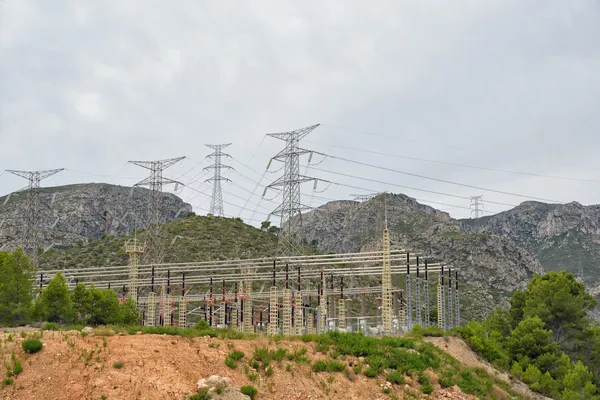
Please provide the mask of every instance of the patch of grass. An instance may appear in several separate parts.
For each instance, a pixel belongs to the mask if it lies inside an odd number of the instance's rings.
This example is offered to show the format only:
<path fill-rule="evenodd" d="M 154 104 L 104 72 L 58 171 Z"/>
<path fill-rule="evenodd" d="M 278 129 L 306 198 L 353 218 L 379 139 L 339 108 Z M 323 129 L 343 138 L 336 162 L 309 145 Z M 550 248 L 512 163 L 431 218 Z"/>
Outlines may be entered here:
<path fill-rule="evenodd" d="M 391 392 L 391 391 L 390 387 L 386 386 L 385 385 L 382 389 L 383 394 L 389 395 Z"/>
<path fill-rule="evenodd" d="M 22 347 L 25 352 L 29 354 L 33 354 L 38 352 L 42 349 L 43 345 L 41 341 L 37 339 L 28 339 L 22 342 Z"/>
<path fill-rule="evenodd" d="M 117 369 L 122 369 L 124 367 L 124 363 L 122 362 L 114 362 L 113 365 L 114 368 Z"/>
<path fill-rule="evenodd" d="M 341 372 L 345 370 L 347 366 L 345 362 L 342 362 L 334 360 L 330 360 L 328 363 L 327 367 L 328 371 L 333 372 Z"/>
<path fill-rule="evenodd" d="M 422 373 L 418 376 L 419 383 L 421 384 L 421 391 L 425 394 L 429 394 L 433 393 L 434 389 L 434 388 L 428 376 Z"/>
<path fill-rule="evenodd" d="M 237 367 L 237 362 L 233 359 L 228 356 L 228 357 L 225 358 L 225 365 L 228 367 L 232 369 L 236 369 Z"/>
<path fill-rule="evenodd" d="M 210 348 L 218 349 L 220 346 L 220 344 L 218 343 L 211 343 L 207 346 Z"/>
<path fill-rule="evenodd" d="M 11 378 L 5 378 L 3 381 L 3 386 L 5 387 L 10 385 L 14 383 L 14 380 Z"/>
<path fill-rule="evenodd" d="M 322 360 L 317 360 L 319 361 L 314 362 L 312 366 L 312 371 L 317 372 L 322 372 L 327 371 L 328 367 L 328 363 L 327 362 Z"/>
<path fill-rule="evenodd" d="M 390 383 L 394 384 L 399 385 L 403 384 L 405 379 L 403 374 L 402 373 L 397 371 L 394 371 L 387 374 L 387 379 Z"/>
<path fill-rule="evenodd" d="M 251 373 L 249 374 L 248 375 L 248 379 L 253 382 L 255 382 L 257 380 L 258 376 L 259 375 L 255 373 Z"/>
<path fill-rule="evenodd" d="M 12 373 L 16 376 L 18 376 L 21 372 L 22 374 L 23 368 L 22 363 L 17 359 L 14 353 L 12 353 L 12 357 L 13 366 Z"/>
<path fill-rule="evenodd" d="M 378 376 L 379 374 L 379 372 L 375 369 L 371 367 L 368 367 L 363 373 L 366 377 L 370 378 L 374 378 Z"/>
<path fill-rule="evenodd" d="M 271 366 L 270 366 L 265 369 L 265 375 L 268 377 L 272 376 L 274 371 L 273 370 Z"/>
<path fill-rule="evenodd" d="M 229 353 L 228 357 L 229 357 L 235 361 L 237 361 L 241 360 L 245 356 L 243 352 L 239 351 L 234 351 L 230 353 Z"/>
<path fill-rule="evenodd" d="M 254 400 L 258 392 L 257 389 L 252 386 L 248 385 L 244 386 L 243 385 L 240 389 L 242 393 L 250 397 L 252 399 L 250 400 Z"/>
<path fill-rule="evenodd" d="M 57 323 L 51 322 L 47 322 L 42 326 L 41 330 L 44 331 L 56 331 L 60 330 L 60 329 Z"/>

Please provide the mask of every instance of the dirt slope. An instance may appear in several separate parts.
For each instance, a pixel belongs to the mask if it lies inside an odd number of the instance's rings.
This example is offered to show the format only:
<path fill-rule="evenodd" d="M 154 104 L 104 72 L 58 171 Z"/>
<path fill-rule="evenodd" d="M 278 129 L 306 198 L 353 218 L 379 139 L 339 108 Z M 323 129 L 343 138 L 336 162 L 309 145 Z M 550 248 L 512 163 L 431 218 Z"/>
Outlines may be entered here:
<path fill-rule="evenodd" d="M 348 377 L 341 373 L 313 373 L 308 365 L 284 361 L 280 365 L 273 363 L 274 374 L 267 378 L 262 376 L 252 383 L 241 366 L 234 370 L 224 364 L 225 357 L 230 351 L 228 343 L 251 357 L 255 347 L 283 347 L 288 349 L 307 348 L 309 358 L 318 359 L 321 353 L 316 353 L 312 345 L 298 341 L 270 343 L 268 339 L 242 340 L 235 341 L 207 338 L 186 339 L 181 337 L 161 335 L 143 335 L 102 337 L 90 335 L 83 339 L 79 332 L 44 332 L 43 338 L 44 348 L 38 354 L 28 355 L 21 350 L 22 339 L 19 334 L 0 333 L 1 342 L 0 355 L 10 364 L 12 351 L 23 364 L 23 371 L 12 384 L 0 390 L 0 399 L 30 400 L 49 399 L 73 400 L 94 399 L 145 399 L 183 399 L 196 391 L 196 384 L 199 379 L 215 375 L 230 377 L 236 387 L 251 384 L 258 389 L 257 399 L 273 400 L 344 399 L 352 400 L 389 399 L 395 394 L 399 400 L 404 398 L 404 391 L 412 392 L 419 398 L 417 385 L 407 380 L 414 388 L 405 385 L 394 387 L 392 393 L 387 395 L 382 393 L 383 378 L 369 379 L 362 375 L 356 376 L 351 372 Z M 438 385 L 430 398 L 449 399 L 474 399 L 474 397 L 462 394 L 457 387 L 441 391 Z M 120 361 L 124 366 L 119 369 L 113 366 Z M 291 370 L 285 370 L 289 363 Z"/>
<path fill-rule="evenodd" d="M 481 359 L 462 339 L 454 337 L 429 337 L 423 339 L 432 343 L 452 356 L 464 365 L 471 367 L 484 369 L 488 374 L 497 378 L 511 385 L 512 389 L 520 395 L 526 398 L 534 400 L 553 400 L 538 393 L 532 391 L 527 385 L 520 381 L 511 377 L 507 373 L 501 372 L 494 368 L 491 364 L 486 361 Z"/>

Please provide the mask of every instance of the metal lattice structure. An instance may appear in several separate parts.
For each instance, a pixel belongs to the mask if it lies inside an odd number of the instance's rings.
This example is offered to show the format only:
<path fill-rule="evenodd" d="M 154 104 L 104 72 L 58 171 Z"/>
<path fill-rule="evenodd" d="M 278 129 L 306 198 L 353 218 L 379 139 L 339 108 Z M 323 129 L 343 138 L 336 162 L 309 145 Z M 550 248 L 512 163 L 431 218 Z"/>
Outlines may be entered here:
<path fill-rule="evenodd" d="M 482 196 L 470 196 L 471 202 L 470 206 L 472 214 L 476 219 L 480 217 L 483 210 Z"/>
<path fill-rule="evenodd" d="M 446 325 L 448 330 L 454 329 L 454 325 L 453 321 L 454 317 L 453 310 L 453 299 L 452 276 L 451 267 L 448 270 L 448 282 L 447 305 L 447 321 Z"/>
<path fill-rule="evenodd" d="M 59 169 L 36 171 L 29 171 L 9 170 L 5 171 L 28 180 L 29 184 L 26 188 L 21 190 L 27 190 L 27 198 L 25 204 L 25 220 L 23 224 L 22 239 L 22 245 L 23 251 L 31 257 L 36 266 L 38 262 L 38 250 L 41 246 L 41 223 L 42 218 L 40 206 L 40 195 L 39 191 L 41 181 L 64 170 L 63 168 Z"/>
<path fill-rule="evenodd" d="M 407 252 L 406 259 L 406 295 L 407 293 L 406 302 L 406 306 L 405 310 L 407 331 L 411 330 L 413 326 L 413 321 L 412 284 L 410 272 L 410 253 Z"/>
<path fill-rule="evenodd" d="M 129 256 L 129 283 L 128 296 L 132 299 L 137 303 L 138 287 L 137 281 L 138 269 L 139 262 L 140 256 L 144 251 L 144 245 L 138 243 L 136 237 L 132 240 L 128 240 L 125 245 L 125 251 Z"/>
<path fill-rule="evenodd" d="M 138 183 L 134 186 L 146 186 L 150 188 L 149 197 L 149 213 L 148 234 L 146 243 L 145 260 L 147 264 L 158 264 L 162 263 L 164 256 L 164 246 L 162 238 L 163 207 L 162 198 L 162 189 L 165 184 L 181 184 L 174 180 L 163 177 L 163 171 L 186 157 L 179 157 L 170 159 L 154 161 L 129 161 L 133 164 L 142 167 L 151 171 L 151 175 Z"/>
<path fill-rule="evenodd" d="M 392 281 L 391 272 L 390 249 L 390 240 L 387 224 L 383 231 L 383 255 L 382 278 L 382 319 L 383 333 L 387 336 L 391 335 L 392 329 Z"/>
<path fill-rule="evenodd" d="M 424 326 L 425 328 L 429 327 L 430 323 L 430 293 L 428 270 L 428 263 L 426 259 L 425 261 L 425 270 L 424 293 L 425 307 Z"/>
<path fill-rule="evenodd" d="M 206 179 L 206 182 L 213 183 L 213 188 L 210 207 L 210 213 L 216 216 L 223 216 L 224 214 L 221 182 L 225 181 L 229 182 L 230 180 L 222 176 L 222 169 L 233 169 L 232 167 L 222 164 L 222 158 L 231 156 L 222 152 L 223 149 L 231 145 L 231 143 L 226 144 L 212 145 L 209 144 L 205 145 L 215 151 L 211 154 L 206 157 L 208 158 L 212 158 L 214 162 L 209 166 L 204 168 L 204 170 L 213 170 L 214 173 L 212 178 Z"/>
<path fill-rule="evenodd" d="M 442 265 L 440 276 L 438 284 L 438 327 L 442 330 L 446 331 L 446 322 L 445 297 L 444 274 L 444 268 Z"/>
<path fill-rule="evenodd" d="M 301 184 L 316 179 L 300 174 L 300 156 L 310 153 L 310 151 L 299 147 L 299 141 L 320 125 L 316 124 L 308 127 L 289 132 L 267 134 L 269 136 L 286 142 L 286 147 L 271 159 L 284 163 L 284 174 L 265 188 L 264 196 L 268 189 L 282 190 L 282 203 L 273 211 L 272 215 L 280 216 L 281 220 L 278 241 L 278 255 L 283 256 L 293 256 L 301 253 L 301 247 L 298 235 L 300 228 L 302 211 L 312 209 L 301 204 L 300 192 Z"/>

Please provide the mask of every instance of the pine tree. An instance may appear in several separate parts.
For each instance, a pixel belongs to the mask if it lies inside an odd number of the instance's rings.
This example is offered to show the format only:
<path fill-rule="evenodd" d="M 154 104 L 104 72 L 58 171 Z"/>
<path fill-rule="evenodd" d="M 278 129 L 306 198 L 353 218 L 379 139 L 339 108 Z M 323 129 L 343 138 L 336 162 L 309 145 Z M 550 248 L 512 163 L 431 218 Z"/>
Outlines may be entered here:
<path fill-rule="evenodd" d="M 0 252 L 0 321 L 4 323 L 13 324 L 18 324 L 28 322 L 31 313 L 33 276 L 35 271 L 33 264 L 21 250 L 17 250 L 11 253 Z"/>

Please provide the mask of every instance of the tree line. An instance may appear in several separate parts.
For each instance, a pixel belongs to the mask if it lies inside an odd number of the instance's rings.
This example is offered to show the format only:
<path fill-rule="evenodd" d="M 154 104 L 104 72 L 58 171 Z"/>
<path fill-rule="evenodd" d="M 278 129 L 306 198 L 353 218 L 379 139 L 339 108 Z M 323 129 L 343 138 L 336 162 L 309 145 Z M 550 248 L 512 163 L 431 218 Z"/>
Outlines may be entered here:
<path fill-rule="evenodd" d="M 4 325 L 23 325 L 27 323 L 41 321 L 68 324 L 104 325 L 109 324 L 137 325 L 141 322 L 140 313 L 134 301 L 130 299 L 121 302 L 114 290 L 104 289 L 98 289 L 91 285 L 87 287 L 82 283 L 77 284 L 72 293 L 69 289 L 65 277 L 59 272 L 40 293 L 34 287 L 34 278 L 36 270 L 30 259 L 20 249 L 12 252 L 0 252 L 0 323 Z"/>
<path fill-rule="evenodd" d="M 472 321 L 457 330 L 464 337 L 474 350 L 500 369 L 508 370 L 526 383 L 534 390 L 552 398 L 561 400 L 600 399 L 600 395 L 597 386 L 600 381 L 600 326 L 587 315 L 596 305 L 595 299 L 585 291 L 585 285 L 577 281 L 572 273 L 560 272 L 550 272 L 540 276 L 534 276 L 525 289 L 514 293 L 510 301 L 510 309 L 497 308 L 481 322 Z"/>

